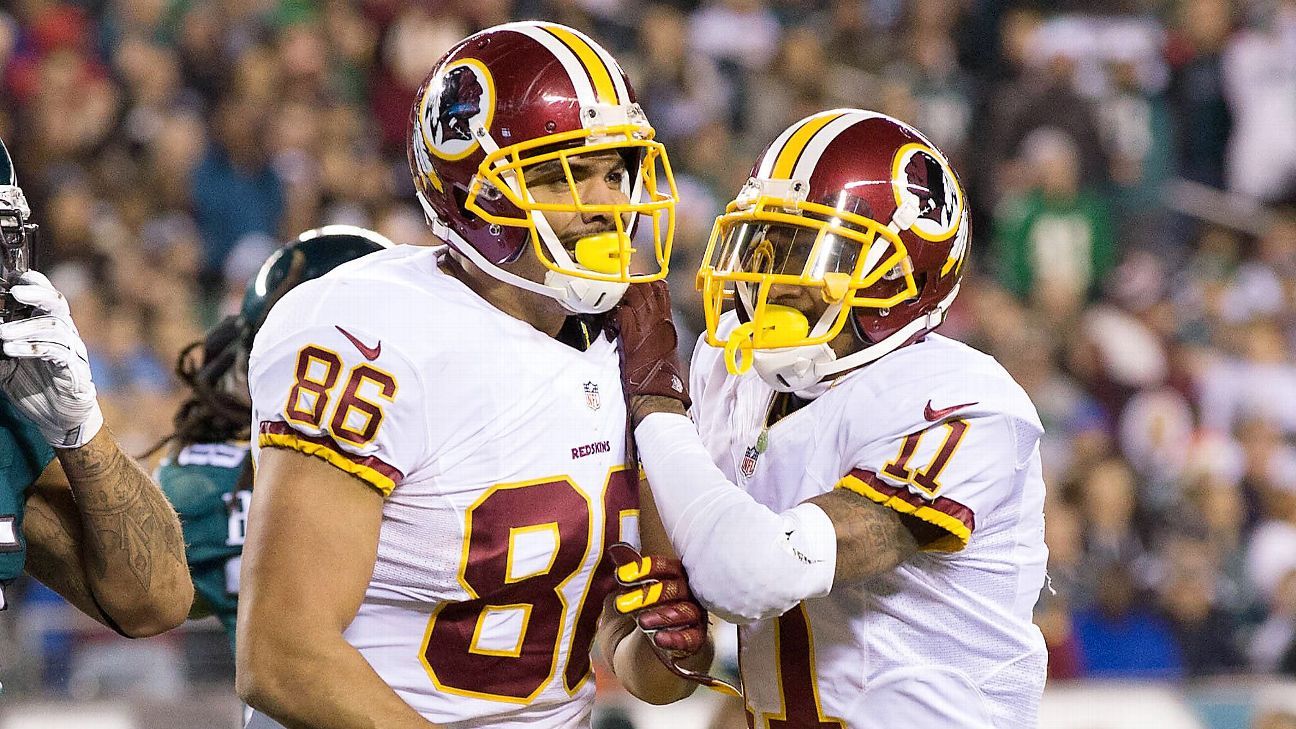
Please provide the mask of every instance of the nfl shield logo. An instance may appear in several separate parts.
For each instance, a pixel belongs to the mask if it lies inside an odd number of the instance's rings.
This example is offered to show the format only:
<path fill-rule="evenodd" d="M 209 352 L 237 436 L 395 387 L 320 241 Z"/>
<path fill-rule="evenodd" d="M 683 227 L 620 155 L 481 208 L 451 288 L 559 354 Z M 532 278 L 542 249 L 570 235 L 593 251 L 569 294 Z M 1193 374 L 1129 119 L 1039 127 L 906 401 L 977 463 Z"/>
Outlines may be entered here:
<path fill-rule="evenodd" d="M 746 451 L 743 459 L 740 465 L 740 473 L 745 478 L 750 478 L 754 473 L 760 453 L 756 447 L 749 447 Z"/>
<path fill-rule="evenodd" d="M 601 402 L 598 385 L 593 382 L 587 382 L 583 384 L 586 398 L 586 404 L 589 409 L 594 410 L 598 410 L 601 406 Z"/>

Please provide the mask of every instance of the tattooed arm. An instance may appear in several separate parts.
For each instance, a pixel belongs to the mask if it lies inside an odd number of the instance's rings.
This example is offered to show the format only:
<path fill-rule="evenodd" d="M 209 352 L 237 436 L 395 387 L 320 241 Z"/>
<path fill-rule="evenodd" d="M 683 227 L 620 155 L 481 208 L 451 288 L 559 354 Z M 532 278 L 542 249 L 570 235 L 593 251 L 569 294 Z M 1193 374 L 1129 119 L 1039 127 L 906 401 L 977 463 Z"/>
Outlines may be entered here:
<path fill-rule="evenodd" d="M 56 591 L 83 612 L 131 637 L 151 637 L 183 622 L 193 602 L 193 589 L 186 565 L 179 519 L 159 488 L 133 460 L 124 455 L 107 429 L 102 429 L 91 441 L 78 448 L 57 450 L 58 460 L 44 471 L 27 503 L 24 533 L 29 547 L 28 572 Z"/>
<path fill-rule="evenodd" d="M 807 500 L 820 507 L 831 521 L 836 534 L 836 557 L 834 583 L 848 583 L 891 570 L 916 553 L 922 544 L 926 544 L 944 533 L 939 528 L 917 519 L 905 516 L 851 491 L 839 488 Z"/>
<path fill-rule="evenodd" d="M 687 571 L 690 588 L 706 607 L 727 620 L 742 624 L 779 615 L 802 601 L 829 594 L 834 583 L 849 583 L 895 567 L 932 539 L 919 522 L 909 526 L 903 516 L 856 493 L 822 494 L 782 512 L 776 512 L 730 482 L 702 443 L 692 422 L 679 412 L 635 408 L 631 408 L 641 420 L 633 432 L 661 519 Z"/>

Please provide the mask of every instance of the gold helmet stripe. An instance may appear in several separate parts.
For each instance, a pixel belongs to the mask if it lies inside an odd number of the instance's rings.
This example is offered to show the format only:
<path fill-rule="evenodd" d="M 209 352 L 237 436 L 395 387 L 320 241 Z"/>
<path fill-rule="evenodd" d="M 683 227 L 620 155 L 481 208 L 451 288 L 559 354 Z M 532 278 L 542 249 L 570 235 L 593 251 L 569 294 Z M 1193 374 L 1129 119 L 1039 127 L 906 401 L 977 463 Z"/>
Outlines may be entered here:
<path fill-rule="evenodd" d="M 793 134 L 779 152 L 770 175 L 771 179 L 790 179 L 797 162 L 814 136 L 832 122 L 842 116 L 844 112 L 835 111 L 811 117 Z"/>
<path fill-rule="evenodd" d="M 820 161 L 825 150 L 844 132 L 855 125 L 870 118 L 880 117 L 880 114 L 847 109 L 828 124 L 808 142 L 792 172 L 794 179 L 808 179 L 813 173 Z"/>
<path fill-rule="evenodd" d="M 619 103 L 613 78 L 608 66 L 588 41 L 565 27 L 553 23 L 542 26 L 576 54 L 594 86 L 599 103 L 608 104 L 615 104 Z"/>
<path fill-rule="evenodd" d="M 607 49 L 583 32 L 569 27 L 569 31 L 587 43 L 603 61 L 612 79 L 618 103 L 623 104 L 631 103 L 631 95 L 629 91 L 628 84 L 620 65 Z"/>
<path fill-rule="evenodd" d="M 566 74 L 572 83 L 579 101 L 583 105 L 597 103 L 597 97 L 588 72 L 578 56 L 548 28 L 555 24 L 532 21 L 520 21 L 499 26 L 530 37 L 552 53 L 557 60 L 561 63 Z"/>

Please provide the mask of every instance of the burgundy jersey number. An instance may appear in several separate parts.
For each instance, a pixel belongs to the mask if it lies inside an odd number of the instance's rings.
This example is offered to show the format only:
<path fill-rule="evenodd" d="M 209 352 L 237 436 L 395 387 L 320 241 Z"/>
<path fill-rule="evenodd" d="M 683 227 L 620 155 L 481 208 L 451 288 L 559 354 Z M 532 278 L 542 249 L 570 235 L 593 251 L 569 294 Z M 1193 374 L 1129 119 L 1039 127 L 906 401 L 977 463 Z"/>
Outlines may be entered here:
<path fill-rule="evenodd" d="M 580 572 L 591 544 L 591 519 L 589 498 L 565 479 L 495 486 L 468 509 L 465 554 L 460 570 L 460 583 L 473 598 L 441 606 L 430 619 L 422 654 L 428 671 L 438 689 L 462 695 L 515 703 L 528 703 L 550 683 L 556 669 L 568 608 L 562 589 Z M 580 603 L 574 605 L 577 617 L 564 678 L 567 690 L 573 691 L 589 672 L 589 649 L 605 597 L 612 588 L 611 567 L 600 549 L 600 560 Z M 514 533 L 544 530 L 555 535 L 555 551 L 546 569 L 519 577 L 512 576 L 510 547 Z M 603 492 L 607 526 L 602 536 L 604 545 L 619 539 L 619 516 L 626 507 L 637 505 L 637 494 L 625 471 L 613 471 Z M 485 621 L 498 611 L 510 611 L 521 618 L 518 644 L 508 648 L 480 646 L 478 642 Z"/>
<path fill-rule="evenodd" d="M 763 714 L 768 729 L 845 729 L 845 723 L 839 719 L 824 716 L 820 703 L 815 679 L 816 669 L 813 640 L 808 616 L 802 603 L 778 618 L 776 629 L 776 650 L 780 691 L 784 703 L 780 714 Z M 747 714 L 748 724 L 751 729 L 756 729 L 755 716 L 749 707 Z"/>
<path fill-rule="evenodd" d="M 352 368 L 337 402 L 331 419 L 326 418 L 326 412 L 345 365 L 337 353 L 316 345 L 308 345 L 299 351 L 295 367 L 295 377 L 284 411 L 287 420 L 317 428 L 324 428 L 327 420 L 329 431 L 334 438 L 360 446 L 367 445 L 376 435 L 384 415 L 381 404 L 360 396 L 360 388 L 370 383 L 378 396 L 389 402 L 394 399 L 398 386 L 393 375 L 367 364 L 362 364 Z"/>
<path fill-rule="evenodd" d="M 604 549 L 589 585 L 587 595 L 580 606 L 565 673 L 565 686 L 570 693 L 574 693 L 579 686 L 591 673 L 589 657 L 598 622 L 606 596 L 615 588 L 614 567 L 606 551 L 607 546 L 623 539 L 621 532 L 621 517 L 629 513 L 638 513 L 639 504 L 637 480 L 632 472 L 623 469 L 611 472 L 604 490 L 605 526 L 603 537 Z"/>
<path fill-rule="evenodd" d="M 896 479 L 912 483 L 933 496 L 943 488 L 938 481 L 940 475 L 957 449 L 969 426 L 967 420 L 953 419 L 942 424 L 947 430 L 941 445 L 926 468 L 917 470 L 910 468 L 909 463 L 923 437 L 931 429 L 916 432 L 908 435 L 903 439 L 900 452 L 896 458 L 884 466 L 883 473 Z"/>

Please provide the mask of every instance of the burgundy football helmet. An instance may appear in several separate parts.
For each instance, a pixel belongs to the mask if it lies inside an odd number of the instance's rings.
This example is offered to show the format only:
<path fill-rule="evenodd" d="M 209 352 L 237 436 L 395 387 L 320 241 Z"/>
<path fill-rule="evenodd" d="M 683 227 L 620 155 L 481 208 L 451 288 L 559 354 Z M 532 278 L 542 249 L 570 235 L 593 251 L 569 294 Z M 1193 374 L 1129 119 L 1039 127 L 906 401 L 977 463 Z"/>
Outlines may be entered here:
<path fill-rule="evenodd" d="M 747 183 L 717 220 L 698 276 L 706 314 L 708 342 L 726 348 L 729 369 L 737 374 L 753 365 L 775 389 L 810 393 L 825 376 L 864 364 L 910 343 L 939 326 L 958 291 L 968 252 L 970 229 L 964 192 L 945 156 L 914 128 L 893 118 L 864 110 L 840 109 L 815 114 L 790 126 L 761 154 Z M 799 286 L 811 288 L 827 307 L 814 323 L 804 313 L 769 301 L 772 287 Z M 838 359 L 827 345 L 849 322 L 863 347 Z M 729 299 L 735 299 L 739 323 L 722 332 L 721 316 Z"/>
<path fill-rule="evenodd" d="M 483 270 L 508 283 L 557 299 L 577 313 L 603 312 L 615 305 L 628 284 L 660 279 L 666 275 L 674 229 L 675 186 L 665 151 L 640 108 L 624 72 L 608 52 L 582 33 L 558 24 L 528 21 L 499 25 L 474 34 L 453 47 L 435 66 L 414 100 L 409 130 L 408 159 L 420 201 L 437 235 Z M 621 187 L 626 203 L 595 203 L 581 200 L 570 163 L 581 155 L 618 154 L 627 167 Z M 606 214 L 616 229 L 575 241 L 560 241 L 545 214 L 556 212 Z M 566 182 L 572 199 L 564 203 L 538 202 L 527 188 L 527 172 L 542 165 Z M 499 267 L 518 258 L 529 243 L 548 270 L 544 282 L 529 281 Z M 645 251 L 638 257 L 632 241 Z"/>

